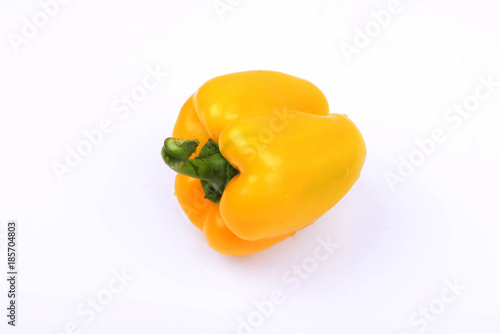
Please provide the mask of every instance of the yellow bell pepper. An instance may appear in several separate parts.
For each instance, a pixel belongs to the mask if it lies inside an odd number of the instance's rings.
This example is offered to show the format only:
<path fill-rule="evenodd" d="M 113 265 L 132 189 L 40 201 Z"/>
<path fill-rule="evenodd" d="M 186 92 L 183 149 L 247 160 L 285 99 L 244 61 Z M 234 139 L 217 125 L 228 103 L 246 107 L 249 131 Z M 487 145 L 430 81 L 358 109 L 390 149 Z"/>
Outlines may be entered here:
<path fill-rule="evenodd" d="M 298 230 L 310 225 L 336 204 L 349 190 L 359 177 L 366 155 L 364 140 L 356 127 L 345 115 L 329 114 L 328 103 L 323 93 L 310 82 L 284 73 L 269 71 L 249 71 L 220 76 L 206 82 L 182 107 L 173 131 L 173 137 L 165 140 L 161 154 L 166 164 L 178 173 L 175 183 L 175 195 L 190 221 L 204 233 L 210 246 L 221 254 L 244 255 L 263 250 L 293 235 Z M 199 147 L 203 147 L 196 158 L 190 158 Z"/>

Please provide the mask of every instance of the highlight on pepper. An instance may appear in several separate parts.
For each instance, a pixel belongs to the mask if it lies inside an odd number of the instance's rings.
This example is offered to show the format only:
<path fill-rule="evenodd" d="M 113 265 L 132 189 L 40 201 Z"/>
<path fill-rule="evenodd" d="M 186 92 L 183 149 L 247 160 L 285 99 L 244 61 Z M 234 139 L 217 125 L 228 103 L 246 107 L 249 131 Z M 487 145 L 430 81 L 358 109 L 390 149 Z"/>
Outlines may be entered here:
<path fill-rule="evenodd" d="M 175 194 L 183 210 L 191 222 L 204 233 L 208 244 L 219 253 L 231 255 L 246 255 L 263 250 L 293 235 L 299 230 L 311 224 L 334 206 L 350 189 L 358 179 L 366 157 L 365 143 L 359 130 L 345 115 L 330 113 L 326 97 L 317 87 L 308 81 L 283 73 L 271 71 L 247 71 L 220 76 L 207 81 L 183 105 L 173 130 L 173 136 L 165 140 L 161 153 L 164 161 L 171 169 L 178 173 L 175 180 Z"/>

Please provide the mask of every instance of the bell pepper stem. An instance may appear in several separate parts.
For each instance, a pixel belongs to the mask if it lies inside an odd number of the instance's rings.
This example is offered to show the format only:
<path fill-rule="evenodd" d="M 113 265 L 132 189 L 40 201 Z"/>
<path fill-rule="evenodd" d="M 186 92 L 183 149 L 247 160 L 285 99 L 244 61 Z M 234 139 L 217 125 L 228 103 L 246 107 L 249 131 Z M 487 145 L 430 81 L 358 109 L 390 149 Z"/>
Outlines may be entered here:
<path fill-rule="evenodd" d="M 238 172 L 221 154 L 216 142 L 211 139 L 205 144 L 197 157 L 190 160 L 190 158 L 196 151 L 199 144 L 199 140 L 186 140 L 182 138 L 166 138 L 161 152 L 164 161 L 170 168 L 178 173 L 201 180 L 201 184 L 205 192 L 205 197 L 215 203 L 218 203 L 227 184 Z"/>
<path fill-rule="evenodd" d="M 184 164 L 191 156 L 196 150 L 199 144 L 199 140 L 188 140 L 173 138 L 167 138 L 164 143 L 162 150 L 162 156 L 164 161 L 170 168 L 179 173 L 192 177 L 196 177 L 196 172 L 191 164 Z"/>

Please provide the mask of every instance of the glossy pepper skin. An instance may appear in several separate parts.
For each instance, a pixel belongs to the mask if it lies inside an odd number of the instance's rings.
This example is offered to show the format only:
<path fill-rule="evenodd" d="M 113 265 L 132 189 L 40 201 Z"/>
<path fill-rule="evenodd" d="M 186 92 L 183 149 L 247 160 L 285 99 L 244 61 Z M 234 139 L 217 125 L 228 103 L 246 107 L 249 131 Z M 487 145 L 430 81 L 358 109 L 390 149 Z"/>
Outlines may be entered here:
<path fill-rule="evenodd" d="M 202 182 L 191 175 L 199 171 L 199 167 L 185 173 L 192 176 L 178 174 L 175 183 L 175 195 L 190 221 L 204 233 L 210 246 L 221 254 L 244 255 L 258 252 L 294 235 L 296 231 L 310 225 L 336 204 L 349 190 L 358 179 L 366 157 L 366 148 L 361 134 L 356 127 L 345 115 L 329 114 L 328 102 L 322 92 L 310 82 L 284 73 L 269 71 L 248 71 L 221 76 L 210 80 L 200 87 L 197 92 L 188 99 L 181 110 L 173 131 L 173 137 L 177 139 L 168 138 L 162 151 L 163 158 L 170 167 L 180 166 L 182 174 L 186 169 L 186 159 L 211 139 L 211 144 L 218 144 L 222 161 L 227 161 L 236 175 L 229 179 L 217 203 L 206 198 Z M 192 148 L 182 159 L 174 163 L 168 152 L 168 145 L 177 149 L 177 145 Z M 199 163 L 215 161 L 215 157 Z"/>

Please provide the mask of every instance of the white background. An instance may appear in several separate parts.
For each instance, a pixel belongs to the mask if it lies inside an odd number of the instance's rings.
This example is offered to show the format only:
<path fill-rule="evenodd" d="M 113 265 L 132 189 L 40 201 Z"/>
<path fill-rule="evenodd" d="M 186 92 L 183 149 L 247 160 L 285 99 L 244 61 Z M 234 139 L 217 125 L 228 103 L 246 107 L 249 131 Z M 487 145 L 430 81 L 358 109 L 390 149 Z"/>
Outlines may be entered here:
<path fill-rule="evenodd" d="M 75 323 L 81 333 L 362 333 L 381 334 L 418 333 L 496 333 L 500 332 L 499 157 L 500 86 L 458 125 L 443 118 L 451 107 L 474 95 L 480 76 L 500 82 L 500 6 L 494 0 L 462 1 L 401 0 L 401 11 L 349 61 L 341 50 L 342 43 L 353 44 L 357 32 L 375 19 L 370 13 L 387 9 L 390 1 L 232 0 L 232 10 L 219 15 L 212 0 L 184 1 L 74 0 L 60 6 L 59 11 L 16 49 L 9 40 L 41 11 L 38 1 L 0 1 L 0 111 L 1 172 L 0 177 L 1 269 L 6 272 L 5 231 L 8 219 L 16 219 L 19 226 L 19 269 L 18 328 L 6 326 L 7 282 L 1 279 L 1 333 L 64 333 L 67 324 Z M 347 114 L 362 131 L 369 151 L 362 176 L 345 198 L 313 225 L 264 252 L 240 258 L 223 256 L 211 250 L 198 230 L 187 221 L 173 194 L 174 173 L 163 164 L 159 150 L 171 131 L 181 105 L 204 81 L 222 74 L 251 69 L 277 70 L 304 78 L 316 84 L 327 96 L 332 112 Z M 83 131 L 97 128 L 102 119 L 110 119 L 115 127 L 60 183 L 52 165 L 65 162 L 69 147 L 74 149 L 84 138 Z M 446 133 L 446 141 L 437 146 L 416 169 L 392 190 L 386 179 L 387 173 L 397 173 L 401 158 L 406 159 L 418 149 L 416 141 L 427 139 L 438 127 Z M 295 289 L 281 279 L 293 266 L 312 256 L 320 238 L 330 236 L 340 247 Z M 141 83 L 149 68 L 160 67 L 169 76 L 125 117 L 113 112 L 112 104 Z M 90 299 L 104 293 L 115 272 L 124 270 L 133 278 L 91 321 L 76 311 Z M 258 328 L 237 329 L 256 309 L 253 302 L 267 300 L 275 288 L 285 292 L 285 299 Z M 466 288 L 431 321 L 417 314 L 423 309 L 438 306 L 446 281 L 457 282 Z M 419 325 L 409 321 L 416 311 Z"/>

